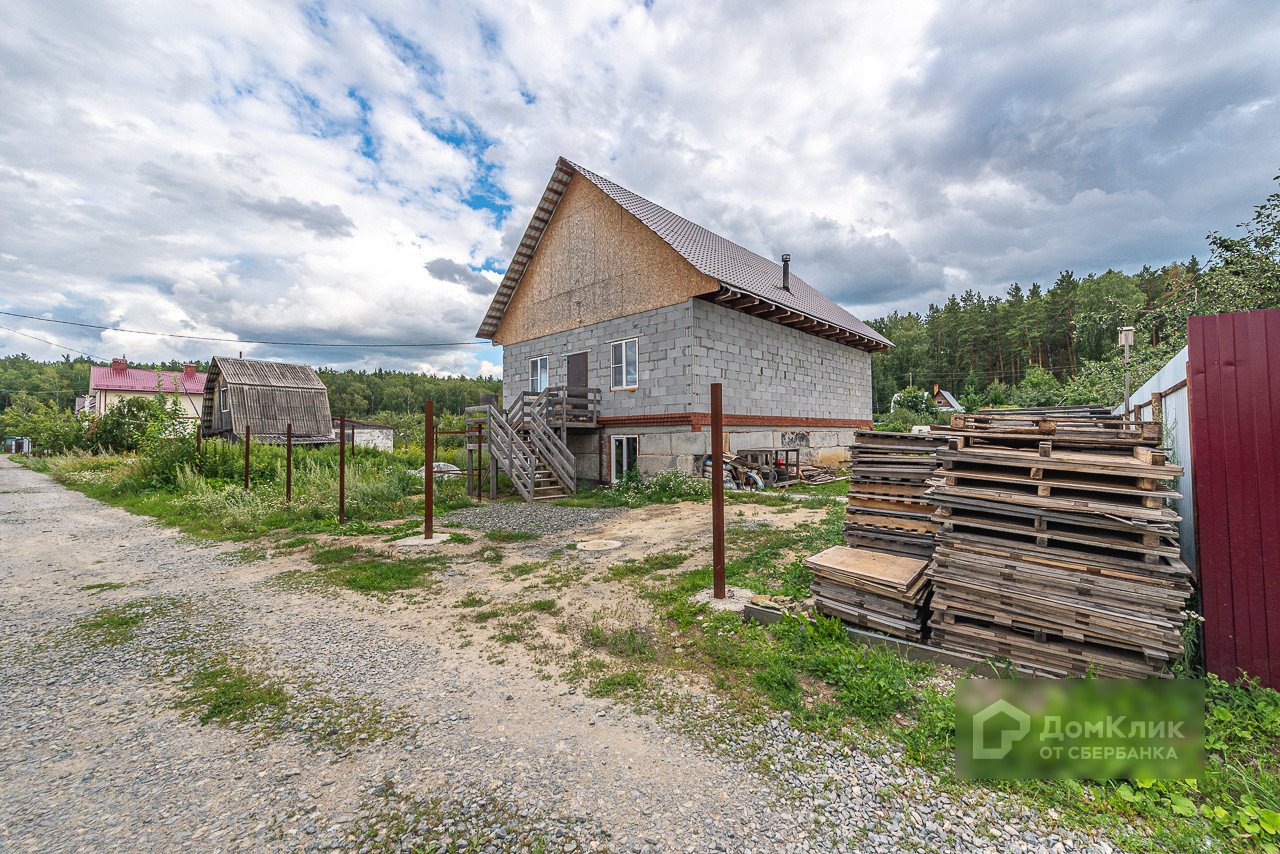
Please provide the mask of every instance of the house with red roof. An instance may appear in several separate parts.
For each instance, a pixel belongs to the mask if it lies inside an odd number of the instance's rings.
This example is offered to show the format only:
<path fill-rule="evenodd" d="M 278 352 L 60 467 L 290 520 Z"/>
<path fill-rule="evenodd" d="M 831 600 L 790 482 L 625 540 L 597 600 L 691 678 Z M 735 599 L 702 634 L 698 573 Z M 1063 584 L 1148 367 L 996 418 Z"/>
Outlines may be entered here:
<path fill-rule="evenodd" d="M 855 428 L 871 426 L 871 354 L 889 349 L 891 342 L 801 278 L 805 259 L 767 259 L 581 166 L 560 157 L 477 334 L 503 347 L 504 410 L 512 420 L 509 431 L 493 421 L 492 439 L 509 447 L 513 481 L 526 480 L 527 497 L 551 498 L 579 481 L 616 480 L 633 468 L 646 475 L 672 469 L 694 474 L 709 451 L 710 384 L 723 384 L 727 450 L 797 448 L 803 461 L 830 464 L 847 457 Z M 533 421 L 546 421 L 550 434 Z"/>
<path fill-rule="evenodd" d="M 108 366 L 91 366 L 89 391 L 84 408 L 102 413 L 123 399 L 134 397 L 153 397 L 162 393 L 175 397 L 182 405 L 186 415 L 194 419 L 200 416 L 207 374 L 197 371 L 195 365 L 185 364 L 183 371 L 161 371 L 131 368 L 124 358 L 117 358 Z"/>

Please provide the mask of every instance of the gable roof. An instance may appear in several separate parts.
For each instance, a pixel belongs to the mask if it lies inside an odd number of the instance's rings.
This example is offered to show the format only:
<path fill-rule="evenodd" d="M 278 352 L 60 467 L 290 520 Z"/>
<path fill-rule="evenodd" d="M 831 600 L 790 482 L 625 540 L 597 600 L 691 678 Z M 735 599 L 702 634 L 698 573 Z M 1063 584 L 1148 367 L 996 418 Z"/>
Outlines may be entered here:
<path fill-rule="evenodd" d="M 327 389 L 314 370 L 308 366 L 263 361 L 215 357 L 210 365 L 216 364 L 218 372 L 231 384 L 304 389 Z"/>
<path fill-rule="evenodd" d="M 566 159 L 561 156 L 547 186 L 477 334 L 479 337 L 492 339 L 547 226 L 574 173 L 581 175 L 640 221 L 699 271 L 722 284 L 715 301 L 729 303 L 745 297 L 783 309 L 793 316 L 844 332 L 844 342 L 872 350 L 885 350 L 892 344 L 884 337 L 791 272 L 789 278 L 790 291 L 782 289 L 782 266 L 734 243 Z"/>
<path fill-rule="evenodd" d="M 187 375 L 180 371 L 161 371 L 133 368 L 118 369 L 107 366 L 90 366 L 90 390 L 132 391 L 136 392 L 202 394 L 205 384 L 206 374 L 202 372 Z"/>
<path fill-rule="evenodd" d="M 211 360 L 203 392 L 202 413 L 202 428 L 206 437 L 230 432 L 235 437 L 243 436 L 247 424 L 254 441 L 277 444 L 283 443 L 291 424 L 294 443 L 307 444 L 336 442 L 326 387 L 310 366 L 218 357 Z M 223 378 L 234 391 L 229 398 L 229 423 L 214 431 L 214 403 Z"/>

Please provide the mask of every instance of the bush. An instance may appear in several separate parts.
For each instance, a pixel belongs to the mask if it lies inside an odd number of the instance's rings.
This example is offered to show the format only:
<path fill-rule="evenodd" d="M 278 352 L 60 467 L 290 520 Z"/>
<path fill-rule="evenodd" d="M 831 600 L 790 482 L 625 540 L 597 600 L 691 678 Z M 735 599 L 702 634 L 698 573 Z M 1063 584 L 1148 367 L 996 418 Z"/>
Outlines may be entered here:
<path fill-rule="evenodd" d="M 925 390 L 912 386 L 908 386 L 895 394 L 892 399 L 890 409 L 891 413 L 896 413 L 900 410 L 928 417 L 933 417 L 937 415 L 939 410 L 931 395 Z"/>
<path fill-rule="evenodd" d="M 1038 366 L 1030 366 L 1013 393 L 1012 401 L 1016 407 L 1031 407 L 1056 406 L 1062 403 L 1064 392 L 1062 385 L 1052 374 Z"/>

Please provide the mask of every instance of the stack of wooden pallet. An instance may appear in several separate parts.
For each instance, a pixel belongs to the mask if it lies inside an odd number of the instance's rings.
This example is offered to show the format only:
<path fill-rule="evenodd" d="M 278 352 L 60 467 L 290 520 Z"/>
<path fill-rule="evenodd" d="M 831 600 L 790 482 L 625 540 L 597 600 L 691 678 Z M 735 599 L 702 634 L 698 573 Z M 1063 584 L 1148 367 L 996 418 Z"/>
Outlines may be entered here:
<path fill-rule="evenodd" d="M 852 447 L 845 538 L 849 546 L 863 546 L 895 554 L 927 559 L 932 555 L 937 524 L 932 517 L 935 508 L 925 494 L 938 465 L 934 452 L 945 447 L 948 439 L 927 434 L 881 432 L 858 430 Z"/>
<path fill-rule="evenodd" d="M 1030 424 L 984 416 L 956 416 L 948 449 L 937 452 L 942 466 L 929 497 L 937 504 L 938 546 L 927 574 L 933 584 L 931 642 L 946 648 L 985 656 L 1006 657 L 1018 666 L 1043 674 L 1139 677 L 1161 674 L 1181 649 L 1182 610 L 1191 591 L 1189 571 L 1179 558 L 1175 512 L 1166 507 L 1166 499 L 1177 496 L 1166 484 L 1182 473 L 1159 452 L 1160 425 L 1093 419 L 1057 423 L 1041 418 Z"/>
<path fill-rule="evenodd" d="M 866 549 L 835 546 L 807 559 L 804 564 L 814 573 L 811 589 L 815 597 L 815 608 L 821 613 L 840 618 L 854 626 L 912 640 L 920 640 L 927 616 L 926 603 L 929 587 L 923 571 L 929 561 Z"/>

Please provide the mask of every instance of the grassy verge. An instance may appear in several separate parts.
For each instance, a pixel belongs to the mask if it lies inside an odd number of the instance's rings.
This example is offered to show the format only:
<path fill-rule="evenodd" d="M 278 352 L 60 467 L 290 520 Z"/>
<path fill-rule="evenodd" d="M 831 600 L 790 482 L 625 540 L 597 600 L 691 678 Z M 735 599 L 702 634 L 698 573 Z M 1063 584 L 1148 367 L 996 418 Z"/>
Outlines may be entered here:
<path fill-rule="evenodd" d="M 346 464 L 346 525 L 338 526 L 338 483 L 336 457 L 327 450 L 300 451 L 295 461 L 292 499 L 286 503 L 282 452 L 273 447 L 252 448 L 250 488 L 247 492 L 239 479 L 199 475 L 186 465 L 173 470 L 171 477 L 145 479 L 140 475 L 155 465 L 147 458 L 126 454 L 73 454 L 43 458 L 18 457 L 17 461 L 93 498 L 143 516 L 152 516 L 187 533 L 222 540 L 249 540 L 270 533 L 347 535 L 408 534 L 422 523 L 409 521 L 392 528 L 378 523 L 422 514 L 422 479 L 411 474 L 413 460 L 401 455 L 363 450 Z M 461 479 L 444 479 L 436 482 L 433 506 L 437 515 L 472 504 Z"/>

